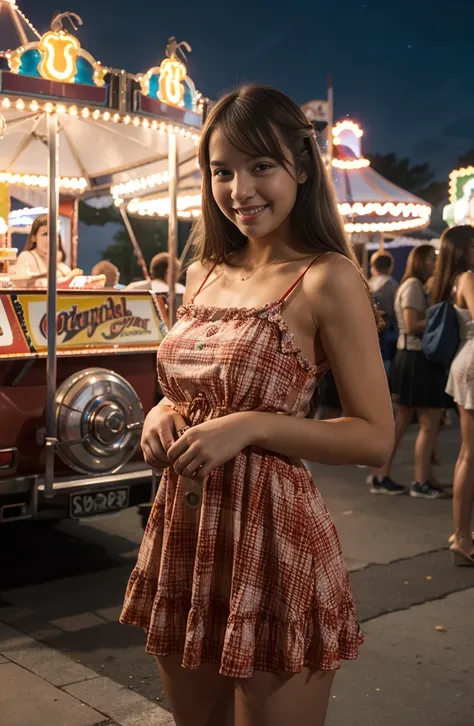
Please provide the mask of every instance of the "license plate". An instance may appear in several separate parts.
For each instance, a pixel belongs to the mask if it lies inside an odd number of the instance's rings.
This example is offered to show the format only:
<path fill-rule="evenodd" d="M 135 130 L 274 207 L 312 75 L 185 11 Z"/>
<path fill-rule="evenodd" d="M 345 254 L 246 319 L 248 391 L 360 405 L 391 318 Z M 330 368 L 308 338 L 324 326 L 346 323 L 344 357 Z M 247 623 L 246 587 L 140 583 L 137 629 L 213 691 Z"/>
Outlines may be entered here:
<path fill-rule="evenodd" d="M 76 519 L 119 511 L 128 507 L 129 503 L 129 487 L 122 487 L 120 488 L 71 494 L 70 497 L 70 517 Z"/>

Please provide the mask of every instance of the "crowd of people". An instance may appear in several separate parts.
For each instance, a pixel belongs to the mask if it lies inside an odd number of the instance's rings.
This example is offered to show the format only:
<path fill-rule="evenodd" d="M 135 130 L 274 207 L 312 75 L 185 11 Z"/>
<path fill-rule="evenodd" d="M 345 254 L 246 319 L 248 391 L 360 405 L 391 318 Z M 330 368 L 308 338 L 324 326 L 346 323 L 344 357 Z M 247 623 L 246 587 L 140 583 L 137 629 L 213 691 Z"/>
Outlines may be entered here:
<path fill-rule="evenodd" d="M 404 275 L 399 286 L 392 276 L 393 258 L 387 251 L 379 251 L 372 256 L 370 286 L 386 324 L 380 335 L 382 355 L 390 383 L 395 412 L 395 443 L 390 457 L 381 468 L 373 470 L 368 480 L 372 494 L 400 495 L 407 492 L 417 498 L 435 499 L 447 495 L 436 479 L 433 467 L 438 432 L 446 419 L 446 411 L 453 410 L 459 415 L 462 441 L 453 479 L 454 534 L 449 539 L 455 565 L 474 565 L 474 550 L 471 522 L 474 499 L 474 346 L 474 273 L 474 228 L 466 225 L 448 229 L 443 233 L 438 254 L 432 245 L 422 244 L 410 251 Z M 458 335 L 459 347 L 448 367 L 427 357 L 424 339 L 430 309 L 442 304 L 453 306 L 456 316 L 444 319 L 447 335 Z M 418 430 L 414 451 L 414 478 L 409 488 L 392 479 L 392 467 L 399 445 L 409 426 L 417 422 Z"/>

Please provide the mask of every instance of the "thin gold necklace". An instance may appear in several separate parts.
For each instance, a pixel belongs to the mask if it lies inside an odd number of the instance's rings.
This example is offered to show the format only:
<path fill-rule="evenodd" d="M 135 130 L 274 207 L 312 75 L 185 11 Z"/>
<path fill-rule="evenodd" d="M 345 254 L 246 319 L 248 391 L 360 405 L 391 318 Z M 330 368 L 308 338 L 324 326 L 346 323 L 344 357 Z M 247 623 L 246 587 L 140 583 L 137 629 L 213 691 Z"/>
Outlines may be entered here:
<path fill-rule="evenodd" d="M 249 275 L 241 277 L 242 282 L 246 281 L 252 277 L 260 268 L 266 266 L 266 265 L 281 264 L 282 264 L 289 261 L 287 260 L 283 260 L 279 259 L 281 260 L 276 260 L 264 263 L 261 264 L 256 266 Z"/>

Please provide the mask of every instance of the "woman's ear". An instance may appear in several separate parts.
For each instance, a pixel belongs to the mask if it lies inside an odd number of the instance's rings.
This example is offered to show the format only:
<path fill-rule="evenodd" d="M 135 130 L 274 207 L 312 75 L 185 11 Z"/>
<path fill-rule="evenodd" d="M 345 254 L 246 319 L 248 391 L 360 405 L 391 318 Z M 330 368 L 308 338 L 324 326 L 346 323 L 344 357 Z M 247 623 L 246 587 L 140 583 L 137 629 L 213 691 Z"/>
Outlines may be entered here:
<path fill-rule="evenodd" d="M 301 171 L 297 173 L 297 180 L 298 184 L 303 184 L 307 181 L 308 177 L 306 173 L 307 172 Z"/>

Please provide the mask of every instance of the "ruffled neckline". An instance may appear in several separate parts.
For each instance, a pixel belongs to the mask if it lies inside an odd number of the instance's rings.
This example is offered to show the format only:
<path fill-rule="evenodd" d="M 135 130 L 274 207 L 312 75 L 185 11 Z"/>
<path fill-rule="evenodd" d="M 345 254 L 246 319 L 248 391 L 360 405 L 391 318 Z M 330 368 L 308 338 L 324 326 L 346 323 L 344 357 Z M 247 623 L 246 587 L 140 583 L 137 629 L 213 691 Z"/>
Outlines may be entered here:
<path fill-rule="evenodd" d="M 294 355 L 303 370 L 311 376 L 324 373 L 330 368 L 327 361 L 320 364 L 312 364 L 294 342 L 294 335 L 281 315 L 281 311 L 284 301 L 279 300 L 256 307 L 233 307 L 225 308 L 192 303 L 183 304 L 177 311 L 177 318 L 180 319 L 187 315 L 198 319 L 202 322 L 224 322 L 231 320 L 244 320 L 254 317 L 267 320 L 277 326 L 281 333 L 281 351 L 286 354 Z M 223 313 L 220 317 L 214 321 L 211 319 L 217 313 Z"/>

